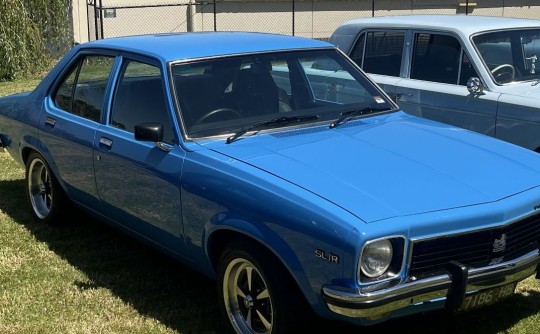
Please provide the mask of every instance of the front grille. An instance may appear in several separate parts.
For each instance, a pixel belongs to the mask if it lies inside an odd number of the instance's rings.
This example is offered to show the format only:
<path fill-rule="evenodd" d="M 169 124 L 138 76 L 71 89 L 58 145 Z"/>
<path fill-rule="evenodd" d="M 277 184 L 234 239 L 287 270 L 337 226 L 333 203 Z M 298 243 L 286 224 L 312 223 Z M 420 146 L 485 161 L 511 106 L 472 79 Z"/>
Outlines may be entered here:
<path fill-rule="evenodd" d="M 445 236 L 428 240 L 415 242 L 413 245 L 410 269 L 410 275 L 418 277 L 435 274 L 444 271 L 449 261 L 455 260 L 471 268 L 476 268 L 514 259 L 531 251 L 539 248 L 540 236 L 540 215 L 538 214 L 502 227 L 457 235 Z"/>

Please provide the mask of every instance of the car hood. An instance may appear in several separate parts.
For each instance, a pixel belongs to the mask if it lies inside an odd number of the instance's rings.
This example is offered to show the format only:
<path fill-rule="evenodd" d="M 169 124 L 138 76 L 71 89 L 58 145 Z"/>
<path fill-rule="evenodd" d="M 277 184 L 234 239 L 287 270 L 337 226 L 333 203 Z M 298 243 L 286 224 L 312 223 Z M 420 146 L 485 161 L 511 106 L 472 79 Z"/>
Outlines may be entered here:
<path fill-rule="evenodd" d="M 525 82 L 518 82 L 500 86 L 497 87 L 496 91 L 505 94 L 513 95 L 533 99 L 540 100 L 540 84 L 537 84 L 533 81 L 529 81 Z"/>
<path fill-rule="evenodd" d="M 274 132 L 244 137 L 230 144 L 214 141 L 203 144 L 208 148 L 277 176 L 319 196 L 350 212 L 368 223 L 398 216 L 417 214 L 496 201 L 534 187 L 540 183 L 540 155 L 492 138 L 398 112 L 348 122 L 334 129 L 323 126 Z"/>

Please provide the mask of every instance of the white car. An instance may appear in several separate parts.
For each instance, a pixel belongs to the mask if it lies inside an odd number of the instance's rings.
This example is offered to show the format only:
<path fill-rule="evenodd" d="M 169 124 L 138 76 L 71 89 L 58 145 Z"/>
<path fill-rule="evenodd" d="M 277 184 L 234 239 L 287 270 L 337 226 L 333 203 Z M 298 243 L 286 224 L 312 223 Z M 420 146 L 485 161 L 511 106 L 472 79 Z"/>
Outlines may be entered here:
<path fill-rule="evenodd" d="M 354 20 L 343 23 L 334 33 L 330 41 L 347 54 L 366 72 L 408 113 L 454 125 L 482 133 L 540 152 L 540 36 L 540 21 L 494 17 L 455 15 L 413 15 L 409 16 L 378 17 Z"/>

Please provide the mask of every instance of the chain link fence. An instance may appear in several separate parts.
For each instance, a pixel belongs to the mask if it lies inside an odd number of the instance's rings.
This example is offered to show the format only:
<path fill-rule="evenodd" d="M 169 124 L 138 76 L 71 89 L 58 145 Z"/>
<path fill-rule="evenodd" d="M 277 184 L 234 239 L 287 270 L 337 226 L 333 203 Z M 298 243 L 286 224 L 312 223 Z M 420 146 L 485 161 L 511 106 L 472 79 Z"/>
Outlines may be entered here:
<path fill-rule="evenodd" d="M 127 0 L 87 0 L 88 39 L 92 40 L 120 36 L 159 33 L 170 33 L 192 31 L 214 30 L 213 23 L 206 28 L 196 22 L 200 18 L 198 14 L 207 11 L 205 7 L 210 7 L 213 14 L 214 2 L 179 0 L 163 0 L 157 1 L 147 0 L 143 1 Z"/>
<path fill-rule="evenodd" d="M 155 0 L 78 0 L 86 1 L 88 40 L 127 35 L 197 31 L 254 31 L 302 36 L 319 39 L 327 39 L 339 24 L 350 19 L 377 16 L 422 14 L 459 14 L 540 19 L 540 0 L 534 0 L 392 0 Z"/>

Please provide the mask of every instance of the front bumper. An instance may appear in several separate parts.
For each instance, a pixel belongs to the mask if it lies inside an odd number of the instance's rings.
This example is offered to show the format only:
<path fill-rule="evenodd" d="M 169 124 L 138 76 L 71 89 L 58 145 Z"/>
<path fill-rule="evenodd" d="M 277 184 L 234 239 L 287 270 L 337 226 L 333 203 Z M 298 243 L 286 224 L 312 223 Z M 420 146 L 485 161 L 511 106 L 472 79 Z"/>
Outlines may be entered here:
<path fill-rule="evenodd" d="M 455 263 L 447 273 L 420 280 L 412 280 L 376 291 L 368 292 L 362 289 L 347 289 L 335 286 L 323 286 L 323 298 L 331 311 L 348 317 L 375 320 L 389 316 L 393 312 L 414 305 L 446 298 L 446 307 L 450 309 L 457 309 L 461 304 L 466 294 L 511 283 L 520 281 L 536 273 L 538 278 L 538 268 L 540 261 L 540 250 L 536 250 L 514 260 L 494 265 L 480 268 L 468 269 Z"/>

